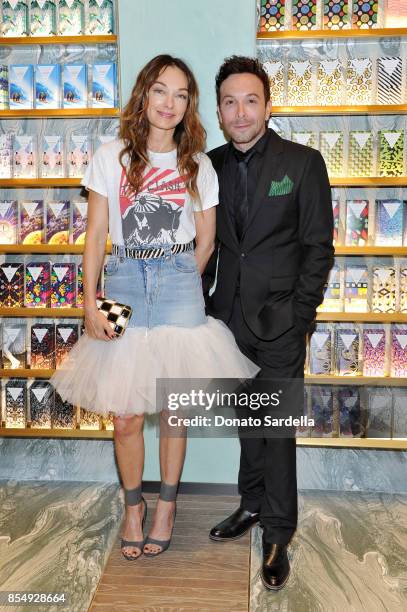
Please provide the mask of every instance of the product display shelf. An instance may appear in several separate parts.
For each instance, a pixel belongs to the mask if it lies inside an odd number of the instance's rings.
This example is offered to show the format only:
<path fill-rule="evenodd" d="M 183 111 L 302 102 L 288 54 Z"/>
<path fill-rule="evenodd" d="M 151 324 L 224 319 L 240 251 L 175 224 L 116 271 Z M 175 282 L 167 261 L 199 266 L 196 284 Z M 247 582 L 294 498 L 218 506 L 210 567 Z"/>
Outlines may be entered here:
<path fill-rule="evenodd" d="M 306 31 L 290 30 L 264 33 L 260 32 L 256 35 L 259 41 L 273 40 L 290 41 L 313 40 L 324 39 L 334 42 L 339 39 L 372 39 L 398 37 L 407 37 L 407 28 L 392 28 L 350 29 L 339 30 L 316 30 Z M 354 106 L 349 105 L 293 106 L 276 105 L 272 107 L 272 115 L 281 117 L 324 116 L 403 115 L 407 113 L 407 104 L 372 105 Z M 319 438 L 311 437 L 297 437 L 297 446 L 320 446 L 344 448 L 358 448 L 407 449 L 407 439 L 334 437 Z M 350 385 L 376 387 L 407 387 L 407 378 L 320 375 L 305 374 L 305 385 L 323 385 L 340 387 Z M 397 313 L 324 313 L 317 313 L 317 322 L 407 323 L 407 314 Z M 330 177 L 331 187 L 407 187 L 407 176 L 387 177 L 370 176 L 366 177 Z M 387 247 L 370 245 L 363 247 L 336 245 L 335 256 L 378 256 L 403 257 L 407 256 L 407 247 Z"/>
<path fill-rule="evenodd" d="M 303 31 L 305 30 L 288 30 L 264 32 L 257 32 L 257 40 L 266 40 L 283 39 L 287 40 L 316 39 L 325 39 L 352 38 L 361 38 L 368 39 L 398 37 L 407 36 L 407 28 L 383 28 L 357 29 L 346 28 L 338 30 L 333 30 L 327 29 Z"/>
<path fill-rule="evenodd" d="M 330 183 L 332 187 L 353 187 L 351 186 L 360 187 L 394 187 L 407 186 L 407 176 L 387 177 L 365 177 L 330 177 Z"/>
<path fill-rule="evenodd" d="M 15 117 L 28 119 L 31 118 L 75 118 L 104 117 L 108 118 L 113 117 L 118 117 L 120 112 L 118 108 L 67 108 L 65 109 L 8 109 L 0 111 L 0 119 L 15 118 Z"/>
<path fill-rule="evenodd" d="M 97 120 L 119 116 L 120 108 L 101 109 L 83 108 L 84 109 L 8 110 L 0 111 L 0 119 L 58 118 L 62 119 L 77 118 L 93 118 Z M 33 47 L 43 45 L 57 45 L 78 44 L 82 45 L 117 44 L 119 38 L 115 35 L 97 36 L 89 36 L 17 37 L 0 37 L 0 46 L 22 46 Z M 5 428 L 0 426 L 0 437 L 23 437 L 112 439 L 113 433 L 102 428 L 96 430 L 80 429 L 78 424 L 76 429 L 33 429 L 29 425 L 23 429 Z M 0 308 L 0 317 L 29 317 L 37 319 L 45 317 L 57 320 L 61 318 L 75 318 L 79 319 L 83 317 L 83 309 L 77 308 L 47 308 L 43 309 L 33 308 L 20 308 L 14 309 Z M 75 188 L 80 187 L 81 178 L 28 178 L 26 179 L 0 179 L 0 188 L 56 188 L 60 187 Z M 7 254 L 82 254 L 84 250 L 84 245 L 0 245 L 0 253 Z M 54 370 L 28 369 L 0 369 L 0 378 L 24 378 L 47 379 L 51 376 Z M 107 244 L 106 253 L 110 253 L 110 246 Z M 118 86 L 120 92 L 120 72 Z"/>
<path fill-rule="evenodd" d="M 17 179 L 10 178 L 5 179 L 0 179 L 0 188 L 12 188 L 27 187 L 38 188 L 61 187 L 79 187 L 81 183 L 82 178 L 15 178 Z"/>
<path fill-rule="evenodd" d="M 0 254 L 67 254 L 83 254 L 84 250 L 84 245 L 75 245 L 71 244 L 55 245 L 44 244 L 34 245 L 4 245 L 0 245 Z M 111 253 L 111 245 L 106 245 L 106 254 Z"/>
<path fill-rule="evenodd" d="M 96 44 L 113 44 L 117 43 L 117 35 L 113 34 L 108 34 L 104 35 L 89 35 L 67 36 L 54 36 L 40 37 L 32 36 L 12 37 L 0 36 L 0 46 L 14 46 L 19 45 L 24 46 L 47 45 L 85 44 L 87 45 Z"/>
<path fill-rule="evenodd" d="M 273 116 L 301 116 L 346 115 L 382 115 L 387 114 L 396 115 L 407 114 L 407 105 L 404 104 L 400 105 L 359 105 L 355 106 L 349 105 L 330 105 L 322 106 L 272 106 L 272 112 Z"/>
<path fill-rule="evenodd" d="M 407 450 L 407 439 L 391 438 L 336 438 L 332 437 L 328 438 L 297 437 L 296 442 L 297 446 L 325 447 L 378 449 L 397 450 Z M 76 439 L 101 439 L 112 440 L 114 435 L 112 430 L 101 429 L 97 430 L 75 429 L 31 429 L 30 427 L 22 428 L 6 428 L 2 427 L 0 430 L 0 437 L 27 438 L 53 438 Z"/>

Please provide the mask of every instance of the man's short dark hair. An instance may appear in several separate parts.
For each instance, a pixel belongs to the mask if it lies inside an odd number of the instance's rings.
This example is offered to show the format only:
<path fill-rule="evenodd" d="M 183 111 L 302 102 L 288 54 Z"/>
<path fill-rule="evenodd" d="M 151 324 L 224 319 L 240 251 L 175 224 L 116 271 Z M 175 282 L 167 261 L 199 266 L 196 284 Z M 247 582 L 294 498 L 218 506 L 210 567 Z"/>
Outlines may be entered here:
<path fill-rule="evenodd" d="M 257 76 L 263 84 L 266 105 L 270 99 L 270 87 L 269 78 L 261 63 L 258 59 L 244 56 L 234 55 L 225 59 L 216 76 L 216 92 L 218 106 L 220 102 L 220 92 L 221 84 L 230 76 L 234 74 L 241 74 L 248 73 Z"/>

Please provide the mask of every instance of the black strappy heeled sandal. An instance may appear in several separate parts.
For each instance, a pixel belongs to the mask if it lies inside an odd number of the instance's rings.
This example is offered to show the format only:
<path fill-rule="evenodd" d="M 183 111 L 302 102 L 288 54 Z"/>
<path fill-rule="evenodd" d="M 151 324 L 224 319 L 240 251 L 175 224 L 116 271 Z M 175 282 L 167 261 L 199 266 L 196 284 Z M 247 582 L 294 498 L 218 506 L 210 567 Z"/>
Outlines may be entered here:
<path fill-rule="evenodd" d="M 146 557 L 155 557 L 162 553 L 168 549 L 170 545 L 172 537 L 172 533 L 174 528 L 176 515 L 176 508 L 175 506 L 174 517 L 174 521 L 171 532 L 170 538 L 167 540 L 158 540 L 147 536 L 144 543 L 144 547 L 148 544 L 153 544 L 161 547 L 161 550 L 155 552 L 143 551 Z M 159 499 L 169 502 L 176 501 L 178 487 L 178 483 L 175 485 L 169 485 L 166 483 L 162 482 L 160 489 Z"/>
<path fill-rule="evenodd" d="M 121 538 L 120 543 L 121 551 L 124 558 L 129 561 L 134 561 L 141 557 L 143 553 L 144 543 L 145 545 L 145 539 L 138 541 L 131 541 Z M 135 506 L 142 502 L 144 503 L 144 510 L 142 522 L 142 528 L 143 530 L 147 514 L 147 503 L 142 495 L 141 490 L 141 484 L 139 487 L 130 490 L 124 489 L 125 504 L 129 506 Z M 127 554 L 123 552 L 123 548 L 130 546 L 140 548 L 140 553 L 136 556 Z"/>

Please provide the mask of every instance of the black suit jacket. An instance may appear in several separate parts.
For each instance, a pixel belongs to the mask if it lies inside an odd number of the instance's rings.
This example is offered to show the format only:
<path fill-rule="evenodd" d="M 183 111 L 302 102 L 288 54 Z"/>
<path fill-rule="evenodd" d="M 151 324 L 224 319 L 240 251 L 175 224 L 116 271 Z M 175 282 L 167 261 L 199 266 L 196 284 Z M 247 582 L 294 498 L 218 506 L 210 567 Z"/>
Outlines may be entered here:
<path fill-rule="evenodd" d="M 217 222 L 216 248 L 203 275 L 203 284 L 207 313 L 228 323 L 231 316 L 238 278 L 240 273 L 240 295 L 243 313 L 248 326 L 258 338 L 271 341 L 295 325 L 301 333 L 311 331 L 317 307 L 323 300 L 323 288 L 333 261 L 333 218 L 330 185 L 324 160 L 317 150 L 282 139 L 271 129 L 253 201 L 250 206 L 247 224 L 240 243 L 228 211 L 232 194 L 225 189 L 224 166 L 228 144 L 210 151 L 209 156 L 218 175 L 220 188 Z M 292 192 L 286 195 L 270 195 L 271 181 L 281 181 L 287 176 L 293 183 Z M 216 281 L 215 291 L 208 291 Z"/>

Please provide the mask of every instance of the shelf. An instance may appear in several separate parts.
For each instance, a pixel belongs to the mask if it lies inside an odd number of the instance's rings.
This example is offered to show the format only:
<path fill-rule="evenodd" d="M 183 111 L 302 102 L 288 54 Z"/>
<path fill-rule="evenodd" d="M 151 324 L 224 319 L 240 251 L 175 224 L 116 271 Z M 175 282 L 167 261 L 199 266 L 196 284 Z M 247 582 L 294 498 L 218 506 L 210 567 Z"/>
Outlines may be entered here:
<path fill-rule="evenodd" d="M 56 245 L 43 244 L 35 245 L 10 245 L 0 244 L 0 254 L 74 254 L 84 254 L 84 245 L 74 245 L 70 244 Z M 111 245 L 106 247 L 106 254 L 111 254 Z"/>
<path fill-rule="evenodd" d="M 0 378 L 50 378 L 56 370 L 40 369 L 0 369 Z"/>
<path fill-rule="evenodd" d="M 34 36 L 12 37 L 6 37 L 4 36 L 0 37 L 0 46 L 9 46 L 20 45 L 24 46 L 43 45 L 74 44 L 113 44 L 117 43 L 117 35 L 112 34 L 110 35 L 90 35 L 68 36 L 60 36 L 38 37 Z"/>
<path fill-rule="evenodd" d="M 120 114 L 120 109 L 116 108 L 67 108 L 65 109 L 12 109 L 0 111 L 0 120 L 4 119 L 17 117 L 22 118 L 66 118 L 73 117 L 77 118 L 100 117 L 118 117 Z"/>
<path fill-rule="evenodd" d="M 15 179 L 12 178 L 8 179 L 0 179 L 0 187 L 8 188 L 31 187 L 39 188 L 44 187 L 80 187 L 82 179 L 80 178 L 17 178 Z"/>
<path fill-rule="evenodd" d="M 353 376 L 335 376 L 323 375 L 319 376 L 306 374 L 304 378 L 305 384 L 318 385 L 330 385 L 347 386 L 347 385 L 366 386 L 402 387 L 407 386 L 407 378 L 375 377 Z"/>
<path fill-rule="evenodd" d="M 0 317 L 11 317 L 44 318 L 84 318 L 84 312 L 83 308 L 23 308 L 19 307 L 17 308 L 4 308 L 0 308 Z"/>
<path fill-rule="evenodd" d="M 370 187 L 399 186 L 407 186 L 407 176 L 403 176 L 399 177 L 334 177 L 330 178 L 330 183 L 332 187 L 339 186 L 347 187 L 348 186 Z"/>
<path fill-rule="evenodd" d="M 342 312 L 338 313 L 332 312 L 317 312 L 317 321 L 321 321 L 328 322 L 332 321 L 337 322 L 365 322 L 394 323 L 407 323 L 407 314 L 399 313 L 354 313 Z"/>
<path fill-rule="evenodd" d="M 370 438 L 313 438 L 298 437 L 296 440 L 297 446 L 318 447 L 366 448 L 372 448 L 392 450 L 407 450 L 407 439 Z M 109 430 L 83 430 L 77 429 L 73 430 L 67 429 L 16 429 L 0 428 L 0 437 L 41 438 L 104 439 L 109 440 L 113 440 L 113 431 Z"/>
<path fill-rule="evenodd" d="M 329 39 L 346 38 L 369 38 L 394 37 L 398 37 L 407 36 L 407 28 L 383 28 L 361 29 L 350 29 L 332 30 L 327 29 L 321 30 L 289 30 L 266 32 L 257 32 L 257 40 L 267 40 L 280 39 L 293 40 L 331 38 Z"/>
<path fill-rule="evenodd" d="M 317 116 L 326 115 L 374 115 L 395 114 L 393 115 L 407 114 L 407 105 L 367 105 L 353 106 L 339 105 L 341 106 L 328 105 L 320 106 L 272 106 L 272 116 L 300 116 L 313 115 Z"/>
<path fill-rule="evenodd" d="M 392 256 L 407 257 L 407 247 L 376 246 L 367 246 L 363 247 L 349 246 L 335 246 L 335 255 L 369 256 Z"/>
<path fill-rule="evenodd" d="M 356 448 L 398 450 L 407 450 L 407 439 L 371 438 L 311 438 L 300 437 L 296 439 L 297 446 L 318 447 Z"/>

